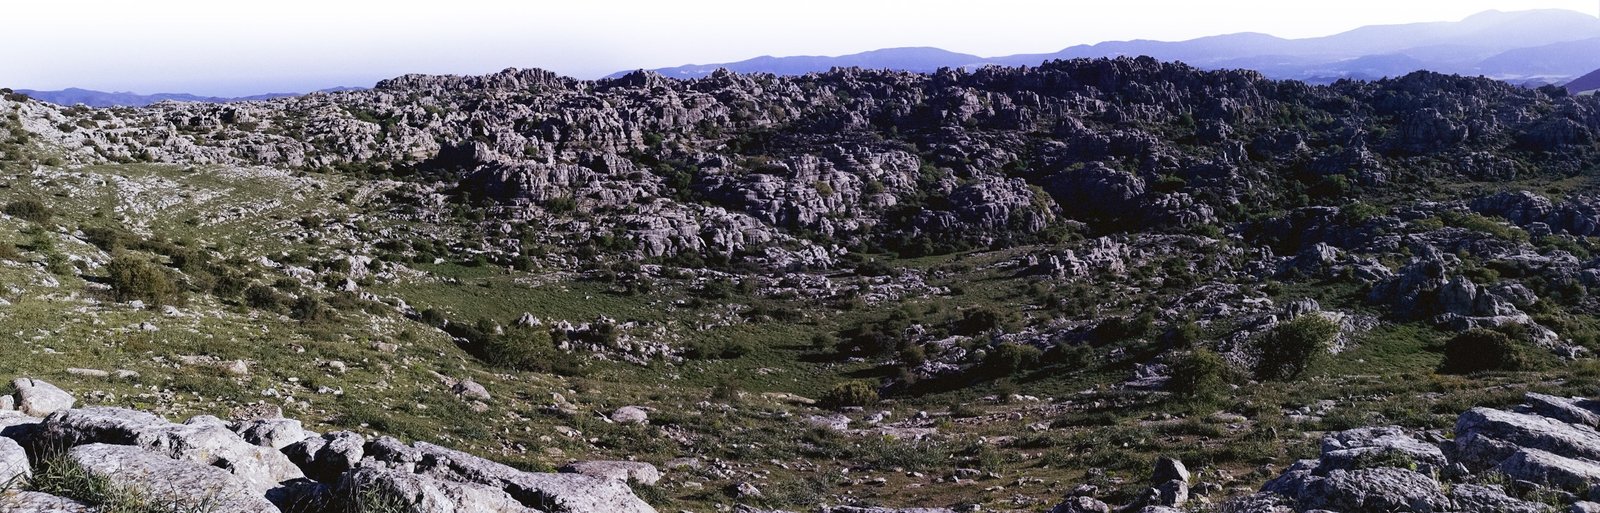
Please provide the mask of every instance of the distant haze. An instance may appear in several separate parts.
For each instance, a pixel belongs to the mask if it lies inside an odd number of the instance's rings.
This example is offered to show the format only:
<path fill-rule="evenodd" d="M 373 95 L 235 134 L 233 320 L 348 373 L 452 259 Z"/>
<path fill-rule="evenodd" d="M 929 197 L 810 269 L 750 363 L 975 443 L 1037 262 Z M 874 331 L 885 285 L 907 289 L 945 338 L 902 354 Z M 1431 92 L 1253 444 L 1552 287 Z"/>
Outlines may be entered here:
<path fill-rule="evenodd" d="M 406 73 L 486 73 L 509 67 L 542 68 L 581 78 L 595 78 L 623 69 L 670 67 L 690 63 L 729 62 L 764 55 L 839 55 L 881 48 L 928 46 L 980 56 L 1055 52 L 1072 45 L 1130 39 L 1180 40 L 1236 32 L 1258 32 L 1293 38 L 1327 35 L 1365 25 L 1458 20 L 1483 10 L 1570 9 L 1592 14 L 1600 7 L 1594 0 L 1345 0 L 1334 2 L 1228 0 L 1206 1 L 1149 0 L 1093 1 L 814 0 L 807 2 L 716 0 L 687 2 L 618 0 L 573 2 L 457 0 L 451 2 L 290 0 L 260 3 L 201 1 L 132 2 L 116 0 L 60 0 L 8 4 L 0 46 L 10 49 L 0 66 L 0 86 L 36 89 L 83 88 L 144 93 L 179 92 L 208 96 L 237 96 L 371 85 L 376 80 Z"/>

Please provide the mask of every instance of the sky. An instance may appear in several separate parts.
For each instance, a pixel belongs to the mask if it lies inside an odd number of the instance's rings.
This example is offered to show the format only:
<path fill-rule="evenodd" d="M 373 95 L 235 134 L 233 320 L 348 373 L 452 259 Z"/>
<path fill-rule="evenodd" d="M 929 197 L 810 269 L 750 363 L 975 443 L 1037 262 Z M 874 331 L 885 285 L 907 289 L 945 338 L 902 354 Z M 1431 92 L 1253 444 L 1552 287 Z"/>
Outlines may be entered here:
<path fill-rule="evenodd" d="M 9 49 L 0 61 L 0 86 L 43 90 L 70 87 L 143 93 L 176 92 L 223 96 L 306 91 L 337 86 L 368 86 L 380 79 L 407 73 L 483 74 L 510 67 L 546 69 L 581 78 L 595 78 L 623 70 L 735 61 L 763 55 L 839 55 L 881 48 L 927 46 L 985 56 L 1053 52 L 1071 45 L 1130 39 L 1178 40 L 1237 32 L 1260 32 L 1294 38 L 1328 35 L 1365 25 L 1458 20 L 1482 11 L 1557 8 L 1600 14 L 1600 0 L 1102 0 L 1098 1 L 992 0 L 792 0 L 581 0 L 547 1 L 276 0 L 268 3 L 215 0 L 56 0 L 10 3 L 0 24 L 0 47 Z"/>

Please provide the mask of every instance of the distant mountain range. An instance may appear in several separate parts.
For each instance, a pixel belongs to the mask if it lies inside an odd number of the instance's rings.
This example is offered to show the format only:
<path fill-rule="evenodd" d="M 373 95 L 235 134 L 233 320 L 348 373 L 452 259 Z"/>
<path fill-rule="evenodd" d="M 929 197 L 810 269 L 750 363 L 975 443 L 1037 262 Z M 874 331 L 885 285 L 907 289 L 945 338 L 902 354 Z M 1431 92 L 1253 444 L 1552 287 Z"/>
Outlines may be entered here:
<path fill-rule="evenodd" d="M 1260 33 L 1239 33 L 1172 42 L 1147 40 L 1116 41 L 1074 46 L 1052 53 L 985 57 L 929 47 L 890 48 L 840 56 L 764 56 L 737 62 L 689 65 L 650 70 L 672 78 L 699 78 L 723 68 L 736 72 L 799 75 L 843 67 L 931 72 L 941 68 L 974 68 L 987 65 L 1036 66 L 1049 60 L 1145 55 L 1168 61 L 1179 61 L 1204 69 L 1254 69 L 1271 78 L 1326 83 L 1345 78 L 1370 80 L 1424 70 L 1492 78 L 1524 85 L 1564 84 L 1600 68 L 1600 18 L 1574 11 L 1549 9 L 1506 12 L 1486 11 L 1459 21 L 1367 26 L 1325 37 L 1287 39 Z M 171 93 L 145 95 L 71 88 L 57 91 L 17 90 L 34 98 L 62 105 L 83 104 L 94 107 L 147 105 L 161 101 L 220 102 L 259 100 L 295 96 L 300 93 L 279 93 L 227 98 Z M 1574 92 L 1600 88 L 1600 75 L 1592 79 L 1596 84 Z M 320 91 L 329 92 L 360 88 L 339 87 Z M 606 76 L 617 79 L 632 70 Z"/>
<path fill-rule="evenodd" d="M 1055 59 L 1148 55 L 1163 60 L 1180 61 L 1206 69 L 1241 68 L 1258 70 L 1269 77 L 1323 83 L 1343 78 L 1370 79 L 1401 75 L 1421 69 L 1467 75 L 1479 75 L 1519 83 L 1562 83 L 1600 67 L 1600 18 L 1570 10 L 1531 10 L 1510 12 L 1487 11 L 1459 21 L 1369 26 L 1325 37 L 1288 39 L 1257 33 L 1240 33 L 1173 42 L 1144 40 L 1118 41 L 1069 47 L 1054 53 L 983 57 L 926 47 L 885 49 L 835 57 L 806 56 L 788 57 L 765 56 L 738 62 L 681 66 L 651 70 L 673 78 L 702 77 L 720 68 L 743 73 L 760 72 L 791 75 L 825 71 L 834 67 L 882 68 L 926 72 L 945 67 L 977 67 L 985 65 L 1032 66 Z"/>
<path fill-rule="evenodd" d="M 23 89 L 15 90 L 32 98 L 60 105 L 72 105 L 81 104 L 94 107 L 131 106 L 144 106 L 163 101 L 222 103 L 240 101 L 263 100 L 286 97 L 298 96 L 303 93 L 273 93 L 241 97 L 206 97 L 183 93 L 162 93 L 145 95 L 129 92 L 107 92 L 76 88 L 68 88 L 60 90 L 46 91 Z M 320 92 L 333 92 L 364 89 L 353 87 L 337 87 L 316 91 Z"/>

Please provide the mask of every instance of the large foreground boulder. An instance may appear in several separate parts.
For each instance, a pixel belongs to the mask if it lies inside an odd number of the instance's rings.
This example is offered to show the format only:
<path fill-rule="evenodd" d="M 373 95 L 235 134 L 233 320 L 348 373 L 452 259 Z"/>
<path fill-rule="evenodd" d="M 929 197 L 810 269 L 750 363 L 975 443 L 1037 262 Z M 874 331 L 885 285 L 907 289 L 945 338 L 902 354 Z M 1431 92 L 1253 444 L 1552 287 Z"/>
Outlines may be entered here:
<path fill-rule="evenodd" d="M 243 513 L 279 513 L 278 508 L 271 503 L 250 483 L 222 469 L 189 460 L 174 459 L 133 446 L 94 443 L 73 448 L 67 452 L 70 460 L 91 475 L 108 480 L 117 486 L 136 493 L 144 499 L 176 511 L 220 511 Z"/>
<path fill-rule="evenodd" d="M 165 457 L 190 461 L 227 470 L 260 493 L 276 488 L 280 483 L 305 477 L 303 473 L 283 453 L 246 442 L 219 420 L 211 417 L 197 417 L 183 424 L 176 424 L 147 413 L 119 408 L 95 407 L 59 411 L 46 418 L 41 429 L 46 441 L 62 448 L 94 443 L 135 446 Z"/>

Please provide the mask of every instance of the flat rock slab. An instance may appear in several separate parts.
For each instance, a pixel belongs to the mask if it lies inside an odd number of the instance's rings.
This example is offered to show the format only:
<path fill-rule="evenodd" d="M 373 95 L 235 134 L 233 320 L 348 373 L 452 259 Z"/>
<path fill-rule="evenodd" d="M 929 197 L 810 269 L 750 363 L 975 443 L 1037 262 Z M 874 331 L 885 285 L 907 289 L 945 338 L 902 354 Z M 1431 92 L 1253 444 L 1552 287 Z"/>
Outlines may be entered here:
<path fill-rule="evenodd" d="M 67 457 L 93 475 L 104 478 L 159 504 L 173 505 L 176 511 L 223 511 L 243 513 L 279 513 L 281 512 L 251 485 L 224 470 L 192 461 L 174 459 L 133 446 L 101 444 L 97 443 L 71 448 Z"/>
<path fill-rule="evenodd" d="M 567 464 L 560 469 L 561 473 L 570 473 L 615 480 L 622 482 L 636 481 L 646 485 L 655 485 L 662 477 L 659 471 L 655 466 L 648 463 L 627 461 L 580 461 Z"/>
<path fill-rule="evenodd" d="M 0 510 L 9 513 L 91 513 L 92 509 L 87 505 L 73 500 L 38 492 L 23 491 L 6 494 L 0 494 Z"/>

